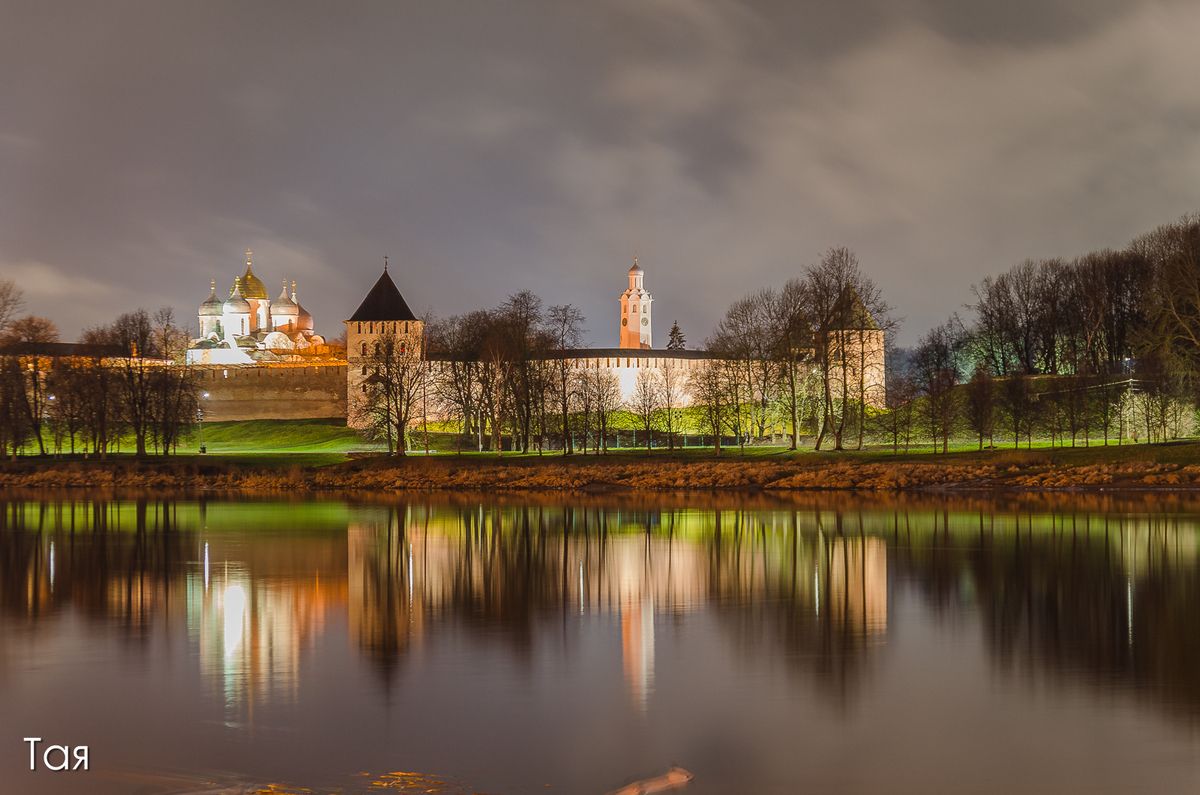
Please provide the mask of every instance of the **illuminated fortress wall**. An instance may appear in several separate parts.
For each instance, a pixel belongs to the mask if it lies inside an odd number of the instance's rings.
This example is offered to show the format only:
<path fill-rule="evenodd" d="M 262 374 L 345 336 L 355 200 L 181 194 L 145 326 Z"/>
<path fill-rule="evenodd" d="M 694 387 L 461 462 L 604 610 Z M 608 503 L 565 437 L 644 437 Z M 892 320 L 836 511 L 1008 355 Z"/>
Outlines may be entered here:
<path fill-rule="evenodd" d="M 293 365 L 287 364 L 197 367 L 200 391 L 209 395 L 201 400 L 206 421 L 222 421 L 264 419 L 346 419 L 346 363 L 337 363 Z"/>

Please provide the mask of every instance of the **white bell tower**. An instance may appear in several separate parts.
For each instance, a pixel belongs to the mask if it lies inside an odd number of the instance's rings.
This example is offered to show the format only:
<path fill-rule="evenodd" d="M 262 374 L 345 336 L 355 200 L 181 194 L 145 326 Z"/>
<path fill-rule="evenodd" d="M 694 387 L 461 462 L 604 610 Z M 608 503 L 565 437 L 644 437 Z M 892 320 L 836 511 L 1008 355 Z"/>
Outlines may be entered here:
<path fill-rule="evenodd" d="M 651 340 L 652 327 L 651 320 L 651 311 L 652 297 L 644 288 L 644 271 L 640 266 L 636 257 L 628 272 L 629 284 L 627 289 L 620 297 L 621 312 L 620 339 L 620 348 L 631 349 L 648 349 L 652 347 Z"/>

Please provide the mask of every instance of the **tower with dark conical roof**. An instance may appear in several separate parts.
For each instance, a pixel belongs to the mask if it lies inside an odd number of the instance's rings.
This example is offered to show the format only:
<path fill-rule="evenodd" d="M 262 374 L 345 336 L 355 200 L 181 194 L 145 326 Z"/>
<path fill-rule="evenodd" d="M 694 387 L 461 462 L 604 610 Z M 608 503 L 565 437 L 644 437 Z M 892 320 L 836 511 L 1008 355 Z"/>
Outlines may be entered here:
<path fill-rule="evenodd" d="M 356 310 L 345 323 L 347 351 L 347 404 L 349 423 L 353 426 L 361 424 L 356 418 L 362 413 L 358 410 L 367 388 L 367 382 L 372 374 L 374 355 L 386 334 L 396 337 L 398 349 L 419 358 L 423 353 L 424 322 L 416 317 L 403 297 L 388 271 L 388 262 L 385 256 L 383 271 Z"/>

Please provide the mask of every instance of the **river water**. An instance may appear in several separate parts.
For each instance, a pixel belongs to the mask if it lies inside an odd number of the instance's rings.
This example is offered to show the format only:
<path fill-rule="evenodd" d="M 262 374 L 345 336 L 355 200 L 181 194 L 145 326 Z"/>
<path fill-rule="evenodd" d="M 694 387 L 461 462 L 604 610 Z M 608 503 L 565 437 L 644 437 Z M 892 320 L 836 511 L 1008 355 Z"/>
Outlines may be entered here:
<path fill-rule="evenodd" d="M 605 793 L 679 763 L 696 775 L 685 793 L 1196 792 L 1200 786 L 1200 512 L 1155 498 L 1027 503 L 940 501 L 870 502 L 844 495 L 779 502 L 759 497 L 586 497 L 573 500 L 418 496 L 372 502 L 82 498 L 0 499 L 0 793 L 274 792 Z M 29 772 L 29 737 L 88 748 L 89 770 Z"/>

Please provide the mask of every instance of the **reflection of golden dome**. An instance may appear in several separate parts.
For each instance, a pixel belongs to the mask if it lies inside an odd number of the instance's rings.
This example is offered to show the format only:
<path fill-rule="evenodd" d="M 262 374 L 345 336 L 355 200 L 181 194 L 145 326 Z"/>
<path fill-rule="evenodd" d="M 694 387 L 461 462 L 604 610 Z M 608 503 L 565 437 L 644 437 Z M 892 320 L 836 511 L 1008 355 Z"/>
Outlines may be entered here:
<path fill-rule="evenodd" d="M 244 297 L 249 299 L 266 300 L 268 296 L 265 285 L 252 271 L 252 251 L 246 250 L 246 268 L 245 272 L 241 278 L 241 283 L 242 293 Z"/>

